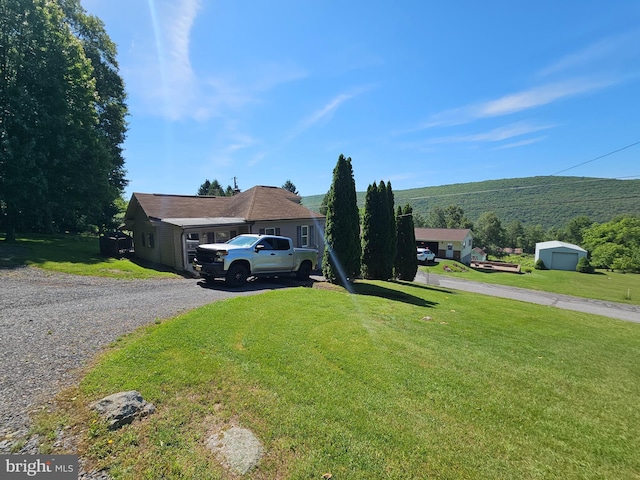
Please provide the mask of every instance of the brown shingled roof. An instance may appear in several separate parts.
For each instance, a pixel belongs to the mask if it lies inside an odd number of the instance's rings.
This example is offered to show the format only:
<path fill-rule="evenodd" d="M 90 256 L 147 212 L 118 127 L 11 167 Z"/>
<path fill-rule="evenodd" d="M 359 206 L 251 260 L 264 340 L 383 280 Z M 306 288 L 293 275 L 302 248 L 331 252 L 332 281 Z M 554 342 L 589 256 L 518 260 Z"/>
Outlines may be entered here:
<path fill-rule="evenodd" d="M 422 228 L 415 228 L 415 236 L 417 241 L 463 241 L 470 231 L 469 229 L 444 229 Z"/>
<path fill-rule="evenodd" d="M 221 217 L 243 218 L 247 221 L 280 220 L 295 219 L 323 218 L 323 216 L 306 208 L 300 204 L 300 197 L 279 187 L 257 186 L 230 197 L 195 196 L 156 194 L 134 193 L 126 216 L 129 217 L 129 210 L 135 207 L 136 201 L 150 219 Z"/>

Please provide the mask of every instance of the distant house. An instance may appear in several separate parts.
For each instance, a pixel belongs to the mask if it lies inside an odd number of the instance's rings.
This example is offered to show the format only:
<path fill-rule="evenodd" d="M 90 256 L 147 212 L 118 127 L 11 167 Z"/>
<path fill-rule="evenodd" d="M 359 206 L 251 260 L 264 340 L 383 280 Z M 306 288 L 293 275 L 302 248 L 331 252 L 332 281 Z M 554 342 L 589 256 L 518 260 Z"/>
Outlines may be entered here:
<path fill-rule="evenodd" d="M 197 196 L 133 193 L 125 217 L 125 228 L 133 232 L 135 256 L 146 261 L 168 266 L 179 271 L 191 271 L 196 248 L 199 244 L 224 242 L 242 233 L 270 234 L 287 236 L 293 239 L 295 246 L 318 248 L 320 257 L 324 248 L 323 239 L 325 220 L 324 216 L 308 209 L 300 204 L 301 197 L 279 187 L 257 186 L 232 196 Z"/>
<path fill-rule="evenodd" d="M 483 262 L 487 260 L 487 255 L 485 251 L 479 247 L 474 247 L 471 252 L 470 262 Z"/>
<path fill-rule="evenodd" d="M 427 247 L 435 253 L 437 257 L 457 260 L 468 265 L 471 260 L 471 254 L 473 247 L 472 243 L 473 235 L 470 229 L 445 229 L 415 228 L 416 245 L 419 247 Z"/>
<path fill-rule="evenodd" d="M 576 245 L 559 241 L 549 241 L 545 242 L 536 243 L 535 254 L 535 261 L 542 260 L 546 268 L 552 270 L 560 270 L 575 271 L 579 258 L 587 256 L 587 251 Z"/>

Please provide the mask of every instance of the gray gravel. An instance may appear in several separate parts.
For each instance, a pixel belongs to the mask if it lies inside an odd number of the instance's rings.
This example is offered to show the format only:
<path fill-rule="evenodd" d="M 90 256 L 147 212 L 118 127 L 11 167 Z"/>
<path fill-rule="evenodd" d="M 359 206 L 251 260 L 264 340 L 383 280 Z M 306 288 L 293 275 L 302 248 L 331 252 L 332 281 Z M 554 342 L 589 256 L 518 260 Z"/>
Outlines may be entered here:
<path fill-rule="evenodd" d="M 165 319 L 202 305 L 240 295 L 254 294 L 265 290 L 301 284 L 286 279 L 258 280 L 239 290 L 227 289 L 222 282 L 210 288 L 197 279 L 123 280 L 60 274 L 26 267 L 0 271 L 0 454 L 11 446 L 12 440 L 25 434 L 29 424 L 29 411 L 47 404 L 60 389 L 73 383 L 82 367 L 102 348 L 124 334 L 160 319 Z"/>

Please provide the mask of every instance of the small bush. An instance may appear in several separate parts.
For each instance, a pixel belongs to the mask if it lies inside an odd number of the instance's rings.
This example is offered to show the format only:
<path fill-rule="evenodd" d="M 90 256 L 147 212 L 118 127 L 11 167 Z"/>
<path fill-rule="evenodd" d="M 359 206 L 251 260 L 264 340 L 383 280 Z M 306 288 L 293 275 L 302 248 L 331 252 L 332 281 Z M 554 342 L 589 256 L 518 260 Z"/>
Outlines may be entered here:
<path fill-rule="evenodd" d="M 576 271 L 582 273 L 592 273 L 594 272 L 594 268 L 587 257 L 581 257 L 578 261 L 576 268 Z"/>
<path fill-rule="evenodd" d="M 545 270 L 547 269 L 542 259 L 538 259 L 535 263 L 534 268 L 538 270 Z"/>
<path fill-rule="evenodd" d="M 532 267 L 523 267 L 522 270 L 525 273 L 532 273 L 533 269 Z"/>

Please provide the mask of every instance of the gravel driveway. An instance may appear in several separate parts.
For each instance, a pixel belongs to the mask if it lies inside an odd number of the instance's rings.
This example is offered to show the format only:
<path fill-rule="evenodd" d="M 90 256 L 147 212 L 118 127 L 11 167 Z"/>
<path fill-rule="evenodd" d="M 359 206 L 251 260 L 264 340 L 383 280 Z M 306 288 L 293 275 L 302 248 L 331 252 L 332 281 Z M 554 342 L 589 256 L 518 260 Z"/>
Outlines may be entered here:
<path fill-rule="evenodd" d="M 300 284 L 287 279 L 255 281 L 241 289 L 228 290 L 223 283 L 208 288 L 197 279 L 123 280 L 60 274 L 27 267 L 7 270 L 0 269 L 0 389 L 0 454 L 10 446 L 10 441 L 3 440 L 19 437 L 26 433 L 29 422 L 28 412 L 35 407 L 46 403 L 63 387 L 73 384 L 78 370 L 102 348 L 120 336 L 159 319 L 165 319 L 202 305 L 232 297 Z"/>

